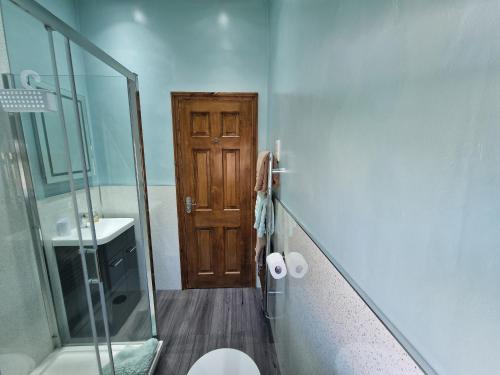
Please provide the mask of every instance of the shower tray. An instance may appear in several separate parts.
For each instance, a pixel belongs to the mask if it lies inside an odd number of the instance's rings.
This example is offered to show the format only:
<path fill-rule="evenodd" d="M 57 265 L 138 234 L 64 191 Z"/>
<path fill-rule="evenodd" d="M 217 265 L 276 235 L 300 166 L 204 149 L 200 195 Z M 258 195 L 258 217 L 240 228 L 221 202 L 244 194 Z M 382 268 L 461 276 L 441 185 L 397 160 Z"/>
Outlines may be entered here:
<path fill-rule="evenodd" d="M 57 350 L 50 354 L 30 375 L 99 375 L 99 371 L 97 366 L 95 350 L 93 346 L 68 346 Z M 113 358 L 126 347 L 135 346 L 140 347 L 142 343 L 135 342 L 129 343 L 112 344 Z M 163 341 L 158 341 L 155 356 L 151 365 L 148 375 L 153 375 L 160 355 L 163 347 Z M 107 346 L 103 345 L 99 347 L 103 367 L 109 362 Z"/>

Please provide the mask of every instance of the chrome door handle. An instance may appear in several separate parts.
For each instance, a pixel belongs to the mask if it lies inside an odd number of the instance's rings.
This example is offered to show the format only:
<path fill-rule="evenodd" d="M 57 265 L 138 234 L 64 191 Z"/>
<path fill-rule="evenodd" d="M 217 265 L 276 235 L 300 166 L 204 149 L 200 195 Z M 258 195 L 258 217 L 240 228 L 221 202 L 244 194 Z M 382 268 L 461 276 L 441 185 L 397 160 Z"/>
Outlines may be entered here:
<path fill-rule="evenodd" d="M 192 202 L 192 198 L 189 196 L 188 195 L 185 199 L 185 212 L 188 214 L 190 214 L 192 211 L 193 206 L 196 206 L 196 204 Z"/>

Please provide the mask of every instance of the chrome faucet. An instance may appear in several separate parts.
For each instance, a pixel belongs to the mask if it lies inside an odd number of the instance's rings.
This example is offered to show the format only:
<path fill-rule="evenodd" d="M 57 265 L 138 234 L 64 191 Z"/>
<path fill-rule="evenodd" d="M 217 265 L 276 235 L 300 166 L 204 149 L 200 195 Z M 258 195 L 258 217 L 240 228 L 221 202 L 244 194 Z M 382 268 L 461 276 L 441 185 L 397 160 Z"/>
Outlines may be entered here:
<path fill-rule="evenodd" d="M 92 211 L 92 217 L 89 217 L 88 213 L 87 212 L 79 214 L 80 227 L 82 228 L 86 228 L 90 226 L 90 220 L 91 220 L 95 223 L 97 223 L 100 219 L 99 215 L 97 211 Z"/>
<path fill-rule="evenodd" d="M 87 228 L 89 225 L 89 221 L 88 214 L 86 213 L 80 213 L 79 215 L 79 219 L 80 223 L 79 223 L 81 228 Z"/>

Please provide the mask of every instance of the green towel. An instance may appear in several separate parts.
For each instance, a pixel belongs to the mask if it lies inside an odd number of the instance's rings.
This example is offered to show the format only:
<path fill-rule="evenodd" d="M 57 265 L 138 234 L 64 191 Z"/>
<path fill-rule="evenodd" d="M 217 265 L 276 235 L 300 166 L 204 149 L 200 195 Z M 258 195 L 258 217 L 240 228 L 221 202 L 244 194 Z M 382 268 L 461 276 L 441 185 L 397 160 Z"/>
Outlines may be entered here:
<path fill-rule="evenodd" d="M 115 375 L 147 375 L 153 360 L 157 348 L 158 340 L 154 338 L 151 338 L 140 346 L 128 346 L 113 357 L 115 370 Z M 110 364 L 106 364 L 103 368 L 104 375 L 111 375 L 112 373 Z"/>
<path fill-rule="evenodd" d="M 257 238 L 263 238 L 266 234 L 266 222 L 268 218 L 267 215 L 267 206 L 268 202 L 267 198 L 267 194 L 262 192 L 257 192 L 257 197 L 255 207 L 255 220 L 254 227 L 257 231 Z M 272 199 L 270 203 L 271 208 L 270 213 L 269 222 L 270 235 L 274 234 L 274 207 Z"/>

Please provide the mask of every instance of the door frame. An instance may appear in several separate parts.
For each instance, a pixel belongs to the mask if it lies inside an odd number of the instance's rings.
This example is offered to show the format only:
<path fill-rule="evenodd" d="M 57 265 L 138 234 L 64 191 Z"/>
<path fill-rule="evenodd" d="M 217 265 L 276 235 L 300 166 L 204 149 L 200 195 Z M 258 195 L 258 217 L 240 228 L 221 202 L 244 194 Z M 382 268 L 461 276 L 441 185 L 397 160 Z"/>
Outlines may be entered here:
<path fill-rule="evenodd" d="M 174 141 L 174 155 L 176 186 L 176 195 L 180 259 L 182 289 L 188 289 L 188 284 L 187 236 L 185 232 L 185 221 L 183 195 L 184 188 L 180 176 L 180 165 L 179 163 L 181 150 L 180 143 L 180 102 L 187 99 L 212 98 L 226 98 L 230 100 L 238 99 L 251 101 L 252 107 L 252 115 L 251 124 L 252 128 L 251 161 L 251 176 L 252 202 L 255 202 L 256 194 L 253 188 L 256 178 L 256 167 L 258 147 L 258 93 L 252 92 L 171 92 L 172 118 L 172 125 Z M 252 251 L 249 253 L 251 268 L 251 280 L 252 286 L 255 286 L 256 280 L 256 271 L 255 258 Z M 255 248 L 255 236 L 252 228 L 251 244 L 250 245 L 251 250 Z M 253 216 L 254 203 L 253 203 L 249 214 Z"/>

